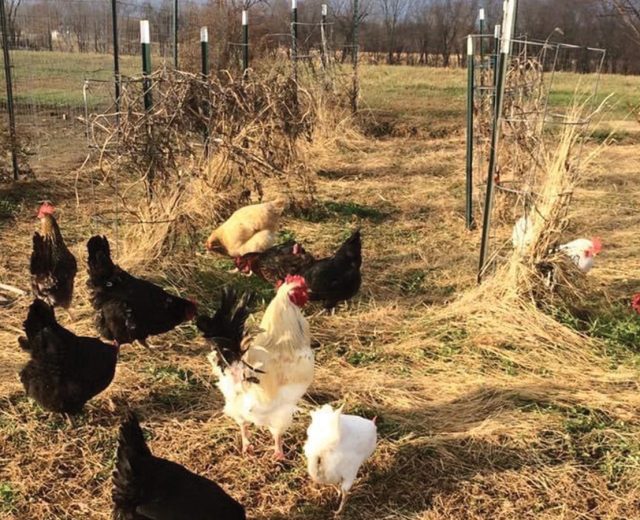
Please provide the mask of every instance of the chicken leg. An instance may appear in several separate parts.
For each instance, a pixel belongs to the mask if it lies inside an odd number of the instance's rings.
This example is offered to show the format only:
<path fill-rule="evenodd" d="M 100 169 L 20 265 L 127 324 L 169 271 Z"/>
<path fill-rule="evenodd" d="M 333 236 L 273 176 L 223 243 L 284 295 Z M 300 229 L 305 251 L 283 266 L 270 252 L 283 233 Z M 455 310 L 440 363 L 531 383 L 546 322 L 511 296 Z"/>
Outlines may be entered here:
<path fill-rule="evenodd" d="M 277 461 L 281 461 L 286 459 L 283 448 L 283 438 L 282 434 L 278 433 L 279 434 L 274 434 L 274 459 Z"/>
<path fill-rule="evenodd" d="M 347 500 L 348 494 L 349 492 L 345 490 L 341 489 L 339 492 L 339 496 L 341 497 L 340 503 L 338 508 L 334 515 L 335 517 L 339 517 L 343 511 L 345 505 Z"/>
<path fill-rule="evenodd" d="M 243 455 L 253 455 L 254 451 L 253 445 L 251 444 L 249 436 L 248 424 L 243 422 L 240 426 L 241 430 L 242 444 L 242 451 Z"/>

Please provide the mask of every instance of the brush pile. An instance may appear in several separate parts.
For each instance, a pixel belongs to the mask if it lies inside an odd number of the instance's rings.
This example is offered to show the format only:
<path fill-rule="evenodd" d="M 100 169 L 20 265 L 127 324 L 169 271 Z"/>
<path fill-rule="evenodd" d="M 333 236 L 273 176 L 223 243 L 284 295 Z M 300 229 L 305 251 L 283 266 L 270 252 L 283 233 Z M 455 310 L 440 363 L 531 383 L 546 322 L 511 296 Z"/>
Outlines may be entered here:
<path fill-rule="evenodd" d="M 236 207 L 253 199 L 262 200 L 266 184 L 273 183 L 279 194 L 284 195 L 293 207 L 304 207 L 314 199 L 314 183 L 302 155 L 301 143 L 311 140 L 316 121 L 316 104 L 311 94 L 278 70 L 259 75 L 250 73 L 236 78 L 224 70 L 216 77 L 205 79 L 200 75 L 179 71 L 161 70 L 150 76 L 152 103 L 145 109 L 144 80 L 139 78 L 123 82 L 119 112 L 91 115 L 87 123 L 89 136 L 95 149 L 99 150 L 98 166 L 105 183 L 111 184 L 134 229 L 126 229 L 125 233 L 136 249 L 132 256 L 149 258 L 147 252 L 171 248 L 185 232 L 190 233 L 196 223 L 211 223 L 229 215 Z M 153 237 L 141 251 L 138 236 Z"/>

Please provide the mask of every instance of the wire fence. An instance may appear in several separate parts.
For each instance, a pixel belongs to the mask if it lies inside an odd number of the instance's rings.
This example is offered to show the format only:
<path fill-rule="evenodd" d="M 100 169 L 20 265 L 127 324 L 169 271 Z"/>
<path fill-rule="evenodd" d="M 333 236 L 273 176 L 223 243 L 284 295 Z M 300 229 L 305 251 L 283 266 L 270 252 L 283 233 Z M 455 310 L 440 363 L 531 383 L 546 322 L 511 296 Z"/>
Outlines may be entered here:
<path fill-rule="evenodd" d="M 496 163 L 492 171 L 490 166 L 492 132 L 496 123 L 496 66 L 500 41 L 494 35 L 478 34 L 469 36 L 470 63 L 468 121 L 467 173 L 468 177 L 467 217 L 470 228 L 477 220 L 477 216 L 484 215 L 489 171 L 493 175 L 492 182 L 495 186 L 495 196 L 489 209 L 494 223 L 488 230 L 488 252 L 480 274 L 493 269 L 510 255 L 510 231 L 514 221 L 536 210 L 536 204 L 539 194 L 535 192 L 544 162 L 545 140 L 560 134 L 559 126 L 574 125 L 580 126 L 582 135 L 586 135 L 597 106 L 605 99 L 598 91 L 606 54 L 604 49 L 583 47 L 569 44 L 525 39 L 513 39 L 504 87 L 504 99 L 498 127 L 501 137 L 499 149 L 495 151 Z M 582 106 L 582 110 L 576 110 L 576 105 Z"/>
<path fill-rule="evenodd" d="M 203 65 L 202 60 L 201 27 L 208 27 L 207 63 L 209 70 L 242 71 L 243 58 L 250 58 L 249 66 L 257 64 L 259 57 L 268 56 L 289 60 L 293 71 L 301 61 L 311 69 L 321 69 L 334 62 L 350 62 L 356 48 L 352 43 L 335 38 L 331 14 L 323 18 L 321 9 L 299 9 L 296 23 L 292 25 L 291 13 L 285 10 L 277 18 L 258 9 L 249 13 L 249 41 L 245 41 L 240 12 L 223 2 L 207 4 L 186 0 L 171 0 L 160 3 L 118 0 L 4 0 L 5 22 L 0 28 L 7 40 L 13 84 L 12 93 L 17 132 L 16 152 L 19 171 L 13 172 L 10 160 L 3 160 L 0 169 L 2 178 L 19 177 L 58 166 L 64 148 L 77 159 L 88 150 L 79 145 L 86 139 L 84 124 L 88 113 L 110 111 L 115 102 L 113 12 L 116 12 L 119 73 L 123 79 L 139 77 L 142 73 L 140 20 L 149 20 L 151 70 L 176 67 L 187 72 L 201 72 Z M 0 74 L 0 108 L 2 112 L 2 142 L 9 142 L 7 85 L 5 75 Z"/>

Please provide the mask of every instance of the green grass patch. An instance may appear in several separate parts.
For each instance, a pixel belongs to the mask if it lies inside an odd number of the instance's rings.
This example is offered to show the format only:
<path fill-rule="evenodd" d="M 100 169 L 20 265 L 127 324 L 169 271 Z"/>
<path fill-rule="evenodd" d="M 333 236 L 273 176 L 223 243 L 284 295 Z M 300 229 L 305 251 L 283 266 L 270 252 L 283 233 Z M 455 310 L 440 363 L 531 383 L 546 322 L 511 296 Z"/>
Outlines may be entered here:
<path fill-rule="evenodd" d="M 15 202 L 10 200 L 4 199 L 0 199 L 0 219 L 7 219 L 14 218 L 17 213 L 19 209 L 19 205 Z"/>
<path fill-rule="evenodd" d="M 301 219 L 315 223 L 331 220 L 342 220 L 346 219 L 350 220 L 354 218 L 365 219 L 375 223 L 381 223 L 390 216 L 391 211 L 372 206 L 364 205 L 353 202 L 320 201 L 301 215 Z"/>
<path fill-rule="evenodd" d="M 16 506 L 18 498 L 18 494 L 16 490 L 12 487 L 10 483 L 6 482 L 2 482 L 0 485 L 0 512 L 7 513 L 14 513 L 16 510 Z"/>

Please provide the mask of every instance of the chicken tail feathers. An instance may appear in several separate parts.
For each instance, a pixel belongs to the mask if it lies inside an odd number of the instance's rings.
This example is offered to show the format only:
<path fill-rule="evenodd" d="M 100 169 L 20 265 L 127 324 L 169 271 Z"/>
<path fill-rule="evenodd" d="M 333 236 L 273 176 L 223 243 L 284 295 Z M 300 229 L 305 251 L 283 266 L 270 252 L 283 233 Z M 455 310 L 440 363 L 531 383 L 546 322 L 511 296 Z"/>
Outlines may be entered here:
<path fill-rule="evenodd" d="M 136 475 L 136 466 L 139 459 L 152 456 L 147 446 L 137 416 L 130 410 L 120 428 L 119 441 L 116 458 L 116 465 L 113 475 L 113 482 L 112 499 L 114 503 L 114 520 L 126 520 L 136 518 L 135 513 L 136 507 L 140 504 L 142 497 L 142 489 Z"/>
<path fill-rule="evenodd" d="M 205 337 L 214 341 L 225 363 L 229 365 L 240 360 L 243 354 L 242 346 L 245 324 L 250 312 L 249 308 L 254 299 L 254 294 L 250 292 L 240 293 L 232 288 L 224 287 L 221 296 L 220 307 L 213 317 L 199 316 L 195 324 L 203 333 Z"/>
<path fill-rule="evenodd" d="M 357 229 L 340 247 L 335 256 L 344 258 L 350 260 L 358 265 L 361 265 L 361 238 L 360 229 Z"/>
<path fill-rule="evenodd" d="M 30 343 L 47 327 L 53 326 L 57 324 L 54 312 L 52 307 L 42 300 L 36 299 L 29 308 L 27 319 L 24 321 L 23 326 L 29 342 Z"/>
<path fill-rule="evenodd" d="M 110 255 L 110 247 L 107 238 L 103 236 L 94 236 L 87 242 L 89 274 L 90 281 L 95 284 L 100 282 L 108 278 L 112 275 L 115 266 L 114 265 Z"/>

